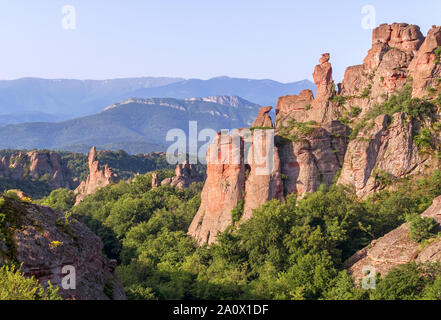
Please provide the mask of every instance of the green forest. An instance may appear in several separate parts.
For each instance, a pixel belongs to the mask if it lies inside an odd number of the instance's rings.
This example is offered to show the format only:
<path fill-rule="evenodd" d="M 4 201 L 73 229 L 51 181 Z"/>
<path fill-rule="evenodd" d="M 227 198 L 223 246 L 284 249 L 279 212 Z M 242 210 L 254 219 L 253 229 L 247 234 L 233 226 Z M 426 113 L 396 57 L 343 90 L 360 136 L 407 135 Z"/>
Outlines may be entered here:
<path fill-rule="evenodd" d="M 412 263 L 400 266 L 383 277 L 377 276 L 375 290 L 365 290 L 344 270 L 343 263 L 358 250 L 407 221 L 411 222 L 411 239 L 422 244 L 439 235 L 433 230 L 433 220 L 420 218 L 420 214 L 429 207 L 436 196 L 441 195 L 441 171 L 436 171 L 430 178 L 419 180 L 402 179 L 393 191 L 382 191 L 365 200 L 359 200 L 350 188 L 334 185 L 328 188 L 322 185 L 317 192 L 300 199 L 291 194 L 284 201 L 272 200 L 255 210 L 253 218 L 244 223 L 236 223 L 218 236 L 218 243 L 200 247 L 186 233 L 189 226 L 200 205 L 201 182 L 182 191 L 166 185 L 151 190 L 151 173 L 139 176 L 130 184 L 123 182 L 100 189 L 97 193 L 88 197 L 77 206 L 73 207 L 74 199 L 72 191 L 62 189 L 54 191 L 39 203 L 68 212 L 84 222 L 103 240 L 105 256 L 118 260 L 117 272 L 129 299 L 284 299 L 307 300 L 324 299 L 339 300 L 437 299 L 441 299 L 441 267 L 440 263 L 424 264 Z M 159 177 L 169 177 L 173 172 L 161 170 Z"/>
<path fill-rule="evenodd" d="M 126 180 L 137 174 L 144 174 L 159 169 L 170 169 L 175 168 L 168 164 L 164 154 L 141 154 L 131 155 L 122 150 L 117 151 L 99 151 L 97 155 L 99 163 L 103 166 L 108 165 L 121 179 Z M 18 189 L 26 193 L 34 199 L 40 199 L 47 196 L 54 190 L 51 177 L 46 174 L 36 179 L 30 175 L 24 169 L 24 175 L 23 179 L 17 179 L 5 176 L 0 176 L 0 191 L 4 191 L 14 189 Z M 68 172 L 70 178 L 78 182 L 72 184 L 73 189 L 78 185 L 80 181 L 85 181 L 89 173 L 88 162 L 88 155 L 81 153 L 59 151 L 57 152 L 61 159 L 61 164 Z M 16 150 L 6 149 L 0 151 L 0 158 L 9 157 L 19 152 L 26 153 L 30 150 Z M 39 150 L 40 153 L 49 153 L 54 151 L 46 150 Z M 25 167 L 30 164 L 25 164 Z"/>

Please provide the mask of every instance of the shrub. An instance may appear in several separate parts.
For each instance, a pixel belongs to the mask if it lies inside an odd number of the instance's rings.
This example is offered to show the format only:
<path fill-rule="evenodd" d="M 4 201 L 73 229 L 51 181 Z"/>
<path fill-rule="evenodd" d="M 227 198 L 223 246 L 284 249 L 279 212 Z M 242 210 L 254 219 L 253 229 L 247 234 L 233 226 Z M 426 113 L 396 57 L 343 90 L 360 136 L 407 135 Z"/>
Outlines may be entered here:
<path fill-rule="evenodd" d="M 371 93 L 372 85 L 370 84 L 366 87 L 365 87 L 360 95 L 360 98 L 364 99 L 369 97 Z"/>
<path fill-rule="evenodd" d="M 436 232 L 436 228 L 438 224 L 433 218 L 416 216 L 416 217 L 412 218 L 410 222 L 410 236 L 411 240 L 420 243 L 435 236 Z"/>
<path fill-rule="evenodd" d="M 240 200 L 239 200 L 237 204 L 233 209 L 231 212 L 232 216 L 233 222 L 238 222 L 241 218 L 243 213 L 244 207 L 244 200 L 242 199 Z"/>
<path fill-rule="evenodd" d="M 435 57 L 435 61 L 434 61 L 437 66 L 440 62 L 441 56 L 441 46 L 438 46 L 434 53 L 435 53 L 436 59 Z"/>
<path fill-rule="evenodd" d="M 356 106 L 351 106 L 351 112 L 350 110 L 351 117 L 357 117 L 362 111 L 362 109 L 360 107 Z"/>
<path fill-rule="evenodd" d="M 432 146 L 432 135 L 429 129 L 428 128 L 424 128 L 420 130 L 420 132 L 416 135 L 414 136 L 414 140 L 417 146 L 421 149 L 430 149 Z"/>
<path fill-rule="evenodd" d="M 16 267 L 5 265 L 0 268 L 0 300 L 62 300 L 58 293 L 59 288 L 54 286 L 49 282 L 48 286 L 45 290 L 34 277 L 28 278 L 18 269 Z"/>
<path fill-rule="evenodd" d="M 38 203 L 42 205 L 49 206 L 54 210 L 67 211 L 71 209 L 74 206 L 76 198 L 75 194 L 72 190 L 64 189 L 58 189 L 51 192 L 49 196 L 45 198 L 38 202 Z"/>
<path fill-rule="evenodd" d="M 388 186 L 392 184 L 393 180 L 391 176 L 387 171 L 383 170 L 374 170 L 373 174 L 376 182 L 381 186 L 379 187 L 384 187 Z"/>
<path fill-rule="evenodd" d="M 336 103 L 337 103 L 338 106 L 342 106 L 344 105 L 346 101 L 346 97 L 339 95 L 334 96 L 331 100 L 331 102 Z"/>

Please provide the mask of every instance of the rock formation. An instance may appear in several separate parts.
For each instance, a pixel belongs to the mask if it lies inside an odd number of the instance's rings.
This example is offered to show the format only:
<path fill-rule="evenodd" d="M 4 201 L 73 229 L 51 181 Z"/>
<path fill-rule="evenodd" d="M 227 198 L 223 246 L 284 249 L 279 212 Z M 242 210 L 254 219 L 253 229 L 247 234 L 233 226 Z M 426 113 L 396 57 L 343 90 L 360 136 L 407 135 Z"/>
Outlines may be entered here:
<path fill-rule="evenodd" d="M 382 237 L 372 242 L 371 245 L 359 251 L 345 262 L 345 266 L 355 279 L 357 283 L 364 276 L 362 271 L 365 266 L 372 266 L 383 276 L 387 274 L 394 267 L 411 262 L 433 262 L 441 260 L 441 242 L 439 239 L 432 242 L 422 248 L 419 243 L 415 242 L 410 239 L 409 227 L 409 223 L 406 223 Z M 431 207 L 422 214 L 422 217 L 429 217 L 434 219 L 441 224 L 441 197 L 437 197 L 434 201 Z"/>
<path fill-rule="evenodd" d="M 409 66 L 409 71 L 413 78 L 413 96 L 418 97 L 422 97 L 428 93 L 426 89 L 430 86 L 434 88 L 440 85 L 439 81 L 441 74 L 440 52 L 436 53 L 436 51 L 441 45 L 441 27 L 433 26 L 431 30 L 428 32 L 427 36 Z"/>
<path fill-rule="evenodd" d="M 320 123 L 330 122 L 335 119 L 335 114 L 340 109 L 338 105 L 329 101 L 335 96 L 335 86 L 332 77 L 332 67 L 330 61 L 330 54 L 325 52 L 319 60 L 319 64 L 315 68 L 313 74 L 313 78 L 317 88 L 316 98 L 315 99 L 311 90 L 304 90 L 298 95 L 289 95 L 279 98 L 276 109 L 276 126 L 288 119 L 295 119 L 300 122 L 314 121 Z"/>
<path fill-rule="evenodd" d="M 351 106 L 357 106 L 361 108 L 362 112 L 359 117 L 363 117 L 377 103 L 382 103 L 397 90 L 401 90 L 406 83 L 413 74 L 409 67 L 413 58 L 419 54 L 419 49 L 424 40 L 424 36 L 422 35 L 418 26 L 401 23 L 395 23 L 391 25 L 384 24 L 373 30 L 372 48 L 369 51 L 362 65 L 354 66 L 347 68 L 339 92 L 341 96 L 346 98 L 346 105 Z"/>
<path fill-rule="evenodd" d="M 86 196 L 95 193 L 98 189 L 106 186 L 112 183 L 118 183 L 120 179 L 112 170 L 108 165 L 101 169 L 97 158 L 97 152 L 95 147 L 92 147 L 89 153 L 88 166 L 89 164 L 89 174 L 86 181 L 82 181 L 79 186 L 75 189 L 76 197 L 76 204 L 80 203 Z"/>
<path fill-rule="evenodd" d="M 12 261 L 22 264 L 21 270 L 28 277 L 34 276 L 43 286 L 47 286 L 48 281 L 60 287 L 59 293 L 64 299 L 89 300 L 125 299 L 125 294 L 115 272 L 115 261 L 108 261 L 102 254 L 103 245 L 100 239 L 82 223 L 71 218 L 67 220 L 64 215 L 49 208 L 7 198 L 0 196 L 3 202 L 1 210 L 6 214 L 6 221 L 0 222 L 0 231 L 8 236 L 5 243 L 0 241 L 0 264 L 5 262 Z M 72 266 L 75 271 L 76 284 L 74 289 L 63 289 L 62 280 L 65 275 L 74 276 L 71 269 L 62 270 L 67 266 Z"/>
<path fill-rule="evenodd" d="M 181 164 L 177 164 L 175 171 L 175 176 L 172 178 L 168 178 L 160 180 L 156 172 L 152 174 L 152 188 L 156 188 L 162 185 L 166 185 L 175 186 L 181 190 L 189 187 L 192 183 L 203 182 L 204 180 L 204 176 L 198 173 L 192 164 L 186 163 Z"/>
<path fill-rule="evenodd" d="M 280 136 L 274 136 L 274 130 L 250 131 L 246 129 L 235 130 L 231 135 L 224 135 L 218 134 L 209 148 L 207 154 L 207 177 L 201 198 L 201 205 L 189 229 L 189 234 L 197 239 L 199 243 L 213 243 L 216 239 L 217 233 L 223 231 L 233 223 L 232 210 L 238 205 L 242 207 L 240 222 L 245 221 L 252 217 L 252 211 L 271 199 L 281 199 L 288 194 L 292 193 L 303 194 L 316 191 L 321 183 L 330 185 L 342 164 L 346 146 L 347 127 L 336 121 L 313 128 L 309 134 L 301 137 L 298 141 L 291 141 Z M 257 119 L 270 111 L 266 108 L 262 108 Z M 261 158 L 254 156 L 256 152 L 261 153 Z M 267 145 L 269 141 L 275 141 L 274 145 Z"/>
<path fill-rule="evenodd" d="M 269 113 L 272 109 L 272 107 L 263 107 L 259 109 L 258 115 L 255 121 L 253 122 L 252 127 L 268 128 L 272 128 L 273 126 L 273 124 L 270 115 L 269 117 Z"/>
<path fill-rule="evenodd" d="M 340 178 L 338 182 L 345 185 L 354 185 L 357 195 L 361 197 L 368 195 L 382 187 L 379 183 L 378 174 L 385 174 L 394 179 L 403 177 L 413 173 L 424 173 L 425 167 L 421 165 L 428 160 L 428 157 L 419 152 L 414 142 L 413 137 L 415 131 L 415 124 L 404 112 L 394 114 L 392 120 L 386 115 L 380 115 L 372 122 L 373 126 L 365 132 L 357 139 L 349 144 Z"/>
<path fill-rule="evenodd" d="M 393 94 L 403 89 L 406 84 L 411 86 L 412 96 L 418 98 L 430 96 L 428 89 L 432 86 L 436 89 L 440 84 L 441 66 L 436 63 L 436 50 L 441 44 L 441 27 L 432 27 L 425 39 L 418 26 L 396 23 L 391 25 L 382 25 L 373 31 L 373 45 L 362 65 L 348 68 L 341 86 L 341 95 L 346 98 L 346 105 L 358 106 L 362 110 L 355 123 L 365 116 L 377 104 L 383 102 Z M 412 119 L 403 113 L 397 113 L 392 118 L 382 115 L 368 123 L 349 144 L 340 178 L 339 183 L 355 186 L 357 194 L 362 197 L 378 190 L 381 186 L 375 178 L 379 171 L 393 179 L 401 178 L 410 174 L 421 174 L 434 166 L 437 161 L 434 156 L 419 153 L 414 139 L 421 125 L 418 120 Z"/>
<path fill-rule="evenodd" d="M 317 190 L 320 184 L 331 185 L 338 177 L 338 183 L 355 186 L 356 192 L 361 198 L 385 187 L 381 181 L 385 176 L 392 181 L 413 174 L 426 174 L 438 164 L 438 158 L 431 153 L 420 153 L 414 139 L 424 124 L 416 117 L 411 117 L 401 110 L 391 116 L 384 114 L 374 117 L 367 118 L 375 107 L 383 103 L 393 95 L 405 90 L 414 97 L 430 97 L 430 91 L 441 92 L 441 27 L 434 26 L 428 33 L 427 37 L 423 36 L 418 26 L 401 23 L 379 25 L 373 32 L 372 47 L 361 65 L 347 67 L 342 84 L 334 85 L 329 53 L 323 54 L 313 72 L 314 81 L 317 86 L 316 98 L 311 90 L 304 90 L 298 95 L 290 95 L 278 98 L 274 126 L 269 115 L 270 107 L 261 108 L 250 132 L 245 129 L 238 130 L 228 137 L 216 137 L 208 151 L 220 156 L 220 162 L 207 164 L 207 178 L 202 195 L 201 206 L 189 229 L 189 234 L 197 239 L 198 243 L 211 243 L 215 241 L 217 233 L 224 230 L 234 222 L 231 211 L 238 208 L 241 213 L 240 222 L 252 217 L 252 210 L 270 199 L 280 199 L 289 194 L 303 195 Z M 255 131 L 264 128 L 274 128 L 274 151 L 266 160 L 274 164 L 271 171 L 264 175 L 255 175 L 258 165 L 249 160 L 249 145 L 255 146 Z M 222 157 L 222 150 L 234 150 L 233 141 L 241 140 L 240 148 L 236 145 L 235 157 L 241 161 L 233 163 Z M 358 128 L 351 135 L 353 139 L 349 141 L 350 128 L 341 121 L 346 117 L 345 123 L 350 123 L 353 129 Z"/>
<path fill-rule="evenodd" d="M 28 177 L 35 179 L 39 179 L 45 176 L 47 176 L 52 187 L 57 188 L 71 188 L 75 186 L 69 169 L 62 162 L 60 155 L 54 152 L 48 151 L 35 151 L 23 152 L 18 151 L 9 155 L 3 156 L 0 161 L 0 177 L 21 181 Z"/>
<path fill-rule="evenodd" d="M 225 230 L 233 222 L 231 212 L 241 199 L 243 201 L 245 186 L 245 171 L 243 142 L 243 138 L 240 134 L 240 130 L 236 130 L 231 136 L 219 135 L 214 139 L 207 152 L 207 178 L 201 196 L 201 205 L 189 228 L 189 234 L 197 239 L 198 243 L 213 243 L 216 239 L 217 233 Z M 233 147 L 233 141 L 239 140 L 239 146 Z M 214 159 L 209 155 L 213 155 Z"/>

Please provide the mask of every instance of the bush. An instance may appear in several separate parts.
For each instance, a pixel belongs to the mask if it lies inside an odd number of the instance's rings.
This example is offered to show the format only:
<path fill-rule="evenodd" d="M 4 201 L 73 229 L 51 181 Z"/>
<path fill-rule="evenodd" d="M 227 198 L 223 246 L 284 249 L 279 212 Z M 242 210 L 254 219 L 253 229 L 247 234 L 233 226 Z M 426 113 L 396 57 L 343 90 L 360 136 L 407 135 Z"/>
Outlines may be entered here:
<path fill-rule="evenodd" d="M 435 61 L 436 66 L 437 65 L 440 63 L 441 55 L 441 46 L 438 46 L 434 52 L 436 57 L 434 63 Z"/>
<path fill-rule="evenodd" d="M 62 300 L 58 293 L 59 288 L 54 286 L 49 282 L 48 288 L 44 289 L 34 277 L 30 278 L 26 278 L 16 267 L 4 265 L 0 269 L 0 300 Z"/>
<path fill-rule="evenodd" d="M 52 191 L 48 197 L 44 198 L 40 201 L 38 201 L 38 204 L 51 207 L 52 209 L 57 210 L 64 211 L 62 212 L 68 211 L 74 206 L 76 198 L 75 194 L 72 190 L 64 189 L 59 189 Z"/>
<path fill-rule="evenodd" d="M 438 224 L 433 218 L 417 216 L 411 219 L 410 224 L 410 236 L 411 240 L 420 243 L 435 236 L 436 234 L 436 229 Z"/>
<path fill-rule="evenodd" d="M 351 117 L 357 117 L 362 111 L 362 109 L 360 107 L 356 106 L 351 106 L 351 112 L 350 110 Z"/>
<path fill-rule="evenodd" d="M 424 150 L 431 149 L 432 147 L 432 136 L 431 132 L 428 128 L 424 128 L 420 130 L 418 134 L 414 136 L 414 140 L 416 144 L 419 148 Z"/>
<path fill-rule="evenodd" d="M 360 95 L 360 98 L 364 99 L 369 97 L 371 93 L 372 85 L 370 84 L 366 87 L 365 87 Z"/>

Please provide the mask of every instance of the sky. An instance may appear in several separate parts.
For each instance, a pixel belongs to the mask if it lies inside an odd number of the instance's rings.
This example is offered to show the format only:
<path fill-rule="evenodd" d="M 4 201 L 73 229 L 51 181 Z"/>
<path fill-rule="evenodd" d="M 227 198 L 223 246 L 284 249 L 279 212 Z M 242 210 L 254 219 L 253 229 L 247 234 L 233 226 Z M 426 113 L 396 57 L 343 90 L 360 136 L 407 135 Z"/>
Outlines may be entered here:
<path fill-rule="evenodd" d="M 437 0 L 339 0 L 335 1 L 307 0 L 77 0 L 0 0 L 0 79 L 14 79 L 26 77 L 85 79 L 104 79 L 149 76 L 163 76 L 206 79 L 219 76 L 259 79 L 271 79 L 283 82 L 289 82 L 312 78 L 313 69 L 322 53 L 330 52 L 334 73 L 334 79 L 341 80 L 346 67 L 361 63 L 371 45 L 372 26 L 383 23 L 404 22 L 419 25 L 424 35 L 432 25 L 441 25 L 441 1 Z"/>

